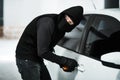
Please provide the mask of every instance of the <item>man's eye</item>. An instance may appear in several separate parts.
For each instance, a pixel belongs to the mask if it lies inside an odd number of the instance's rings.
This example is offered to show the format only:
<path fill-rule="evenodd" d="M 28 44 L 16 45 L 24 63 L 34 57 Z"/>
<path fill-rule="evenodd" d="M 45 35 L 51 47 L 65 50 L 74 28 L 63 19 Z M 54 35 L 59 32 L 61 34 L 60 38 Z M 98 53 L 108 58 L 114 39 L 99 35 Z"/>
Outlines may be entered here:
<path fill-rule="evenodd" d="M 73 25 L 73 22 L 69 21 L 69 24 L 72 25 Z"/>

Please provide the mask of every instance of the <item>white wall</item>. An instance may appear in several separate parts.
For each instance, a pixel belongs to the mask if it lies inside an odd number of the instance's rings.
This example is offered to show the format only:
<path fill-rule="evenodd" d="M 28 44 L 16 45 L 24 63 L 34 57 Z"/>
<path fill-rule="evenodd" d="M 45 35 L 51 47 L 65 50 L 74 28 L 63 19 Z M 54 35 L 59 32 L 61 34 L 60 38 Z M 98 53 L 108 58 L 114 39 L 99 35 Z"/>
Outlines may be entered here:
<path fill-rule="evenodd" d="M 41 6 L 37 4 L 39 3 L 34 3 L 34 1 L 32 0 L 4 0 L 4 25 L 5 27 L 10 26 L 23 26 L 27 24 L 25 23 L 28 23 L 30 18 L 32 18 L 32 16 L 37 14 L 38 12 L 39 14 L 40 8 L 39 6 Z"/>
<path fill-rule="evenodd" d="M 24 27 L 35 17 L 42 14 L 53 13 L 59 13 L 65 9 L 70 7 L 73 6 L 80 5 L 84 7 L 84 11 L 93 10 L 94 10 L 94 7 L 91 1 L 92 0 L 4 0 L 4 29 L 5 27 L 4 32 L 4 34 L 8 34 L 8 32 L 12 32 L 11 34 L 13 34 L 15 33 L 13 32 L 17 30 L 16 29 L 13 31 L 12 31 L 14 28 L 20 29 L 18 30 L 17 31 L 18 33 L 19 31 L 19 30 L 23 31 L 23 28 L 21 29 L 19 28 L 23 27 Z M 94 2 L 97 9 L 102 9 L 103 7 L 103 1 L 105 0 L 93 0 L 93 4 Z M 10 28 L 11 30 L 9 30 Z"/>

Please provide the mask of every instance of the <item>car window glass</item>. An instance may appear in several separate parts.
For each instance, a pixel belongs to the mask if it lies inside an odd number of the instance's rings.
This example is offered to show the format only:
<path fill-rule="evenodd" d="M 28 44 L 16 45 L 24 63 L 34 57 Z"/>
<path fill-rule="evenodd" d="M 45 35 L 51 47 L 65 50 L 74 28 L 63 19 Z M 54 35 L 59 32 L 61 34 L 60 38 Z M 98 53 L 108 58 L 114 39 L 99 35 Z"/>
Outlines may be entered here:
<path fill-rule="evenodd" d="M 60 41 L 58 44 L 58 45 L 71 50 L 74 51 L 78 52 L 79 47 L 80 43 L 83 30 L 87 21 L 86 17 L 83 19 L 82 20 L 79 25 L 74 28 L 71 32 L 65 34 L 65 37 L 61 40 Z M 87 16 L 87 18 L 88 18 L 88 17 Z"/>
<path fill-rule="evenodd" d="M 85 53 L 89 56 L 99 59 L 101 56 L 101 55 L 109 52 L 120 51 L 120 40 L 118 36 L 120 36 L 120 22 L 114 18 L 107 16 L 100 16 L 96 17 L 96 18 L 94 22 L 90 28 L 90 29 L 87 39 L 85 49 Z"/>

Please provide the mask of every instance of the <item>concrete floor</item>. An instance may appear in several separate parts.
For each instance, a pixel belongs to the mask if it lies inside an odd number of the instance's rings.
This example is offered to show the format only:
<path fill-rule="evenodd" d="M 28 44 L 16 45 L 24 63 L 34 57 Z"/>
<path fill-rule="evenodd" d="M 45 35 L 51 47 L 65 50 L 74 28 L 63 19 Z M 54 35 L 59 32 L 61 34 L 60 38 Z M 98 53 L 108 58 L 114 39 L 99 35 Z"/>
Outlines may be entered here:
<path fill-rule="evenodd" d="M 17 69 L 15 61 L 15 51 L 16 45 L 18 41 L 17 39 L 2 39 L 4 38 L 0 39 L 0 80 L 22 80 L 20 75 Z"/>

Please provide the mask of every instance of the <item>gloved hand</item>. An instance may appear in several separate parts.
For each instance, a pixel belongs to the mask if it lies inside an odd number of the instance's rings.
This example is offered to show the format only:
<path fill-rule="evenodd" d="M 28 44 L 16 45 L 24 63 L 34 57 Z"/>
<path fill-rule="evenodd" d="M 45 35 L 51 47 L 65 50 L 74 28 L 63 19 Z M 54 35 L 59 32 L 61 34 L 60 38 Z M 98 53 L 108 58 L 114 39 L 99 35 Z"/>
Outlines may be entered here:
<path fill-rule="evenodd" d="M 78 65 L 77 61 L 76 61 L 73 59 L 68 58 L 61 56 L 61 59 L 60 64 L 59 64 L 62 69 L 67 72 L 71 72 L 74 71 L 75 67 L 79 66 Z"/>
<path fill-rule="evenodd" d="M 58 64 L 59 64 L 62 69 L 67 72 L 71 72 L 74 71 L 75 67 L 79 66 L 78 65 L 78 64 L 74 59 L 66 58 L 68 57 L 59 56 L 50 52 L 49 53 L 43 54 L 42 53 L 41 57 L 53 62 L 54 62 Z"/>

